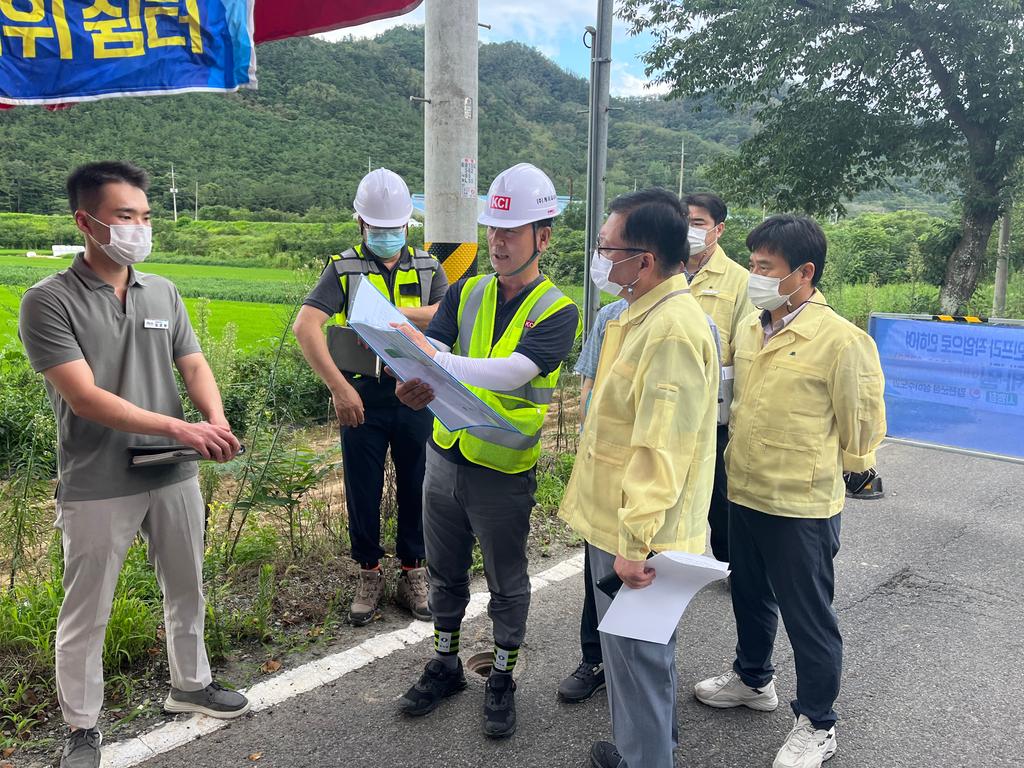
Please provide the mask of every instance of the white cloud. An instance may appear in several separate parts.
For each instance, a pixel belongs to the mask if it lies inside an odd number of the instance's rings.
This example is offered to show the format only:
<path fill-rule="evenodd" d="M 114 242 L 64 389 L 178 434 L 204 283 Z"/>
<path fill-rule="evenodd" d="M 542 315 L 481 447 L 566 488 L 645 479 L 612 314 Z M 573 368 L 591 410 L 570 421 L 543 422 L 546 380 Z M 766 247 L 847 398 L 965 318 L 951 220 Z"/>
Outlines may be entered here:
<path fill-rule="evenodd" d="M 517 40 L 547 51 L 558 51 L 558 42 L 573 36 L 581 36 L 586 25 L 594 25 L 596 18 L 596 3 L 591 0 L 565 0 L 544 4 L 531 0 L 479 0 L 479 22 L 491 25 L 492 30 L 480 28 L 480 38 L 485 41 Z M 412 12 L 395 18 L 377 21 L 320 35 L 323 39 L 336 40 L 348 36 L 360 38 L 374 37 L 395 26 L 413 24 L 423 24 L 425 20 L 425 4 Z"/>
<path fill-rule="evenodd" d="M 639 76 L 632 73 L 630 64 L 620 64 L 613 62 L 610 90 L 613 95 L 624 97 L 646 96 L 665 95 L 670 89 L 667 85 L 650 81 L 644 76 Z"/>

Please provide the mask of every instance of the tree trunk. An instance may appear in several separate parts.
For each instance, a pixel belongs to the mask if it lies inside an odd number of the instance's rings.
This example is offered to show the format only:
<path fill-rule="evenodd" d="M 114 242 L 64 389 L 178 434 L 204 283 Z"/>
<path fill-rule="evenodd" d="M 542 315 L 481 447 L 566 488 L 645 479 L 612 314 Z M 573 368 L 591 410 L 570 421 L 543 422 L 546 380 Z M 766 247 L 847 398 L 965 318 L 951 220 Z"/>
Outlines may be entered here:
<path fill-rule="evenodd" d="M 995 223 L 999 215 L 999 206 L 994 198 L 990 198 L 991 202 L 986 204 L 978 203 L 967 205 L 962 220 L 962 238 L 947 261 L 945 275 L 940 294 L 940 306 L 942 313 L 951 315 L 962 314 L 973 295 L 984 264 L 986 249 Z"/>

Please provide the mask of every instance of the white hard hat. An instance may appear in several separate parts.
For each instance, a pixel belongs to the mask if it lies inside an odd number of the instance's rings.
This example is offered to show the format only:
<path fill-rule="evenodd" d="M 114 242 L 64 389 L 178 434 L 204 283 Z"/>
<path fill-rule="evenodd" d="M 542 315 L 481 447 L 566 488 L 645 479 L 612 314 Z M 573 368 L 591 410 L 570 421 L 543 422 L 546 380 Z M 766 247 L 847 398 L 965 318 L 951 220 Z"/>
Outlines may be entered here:
<path fill-rule="evenodd" d="M 367 174 L 359 183 L 353 205 L 360 217 L 370 226 L 391 228 L 406 225 L 413 211 L 412 199 L 407 185 L 399 175 L 385 168 L 379 168 Z"/>
<path fill-rule="evenodd" d="M 490 185 L 485 208 L 477 220 L 482 225 L 505 228 L 511 228 L 552 218 L 559 214 L 556 190 L 548 176 L 538 168 L 528 163 L 520 163 L 500 173 Z"/>

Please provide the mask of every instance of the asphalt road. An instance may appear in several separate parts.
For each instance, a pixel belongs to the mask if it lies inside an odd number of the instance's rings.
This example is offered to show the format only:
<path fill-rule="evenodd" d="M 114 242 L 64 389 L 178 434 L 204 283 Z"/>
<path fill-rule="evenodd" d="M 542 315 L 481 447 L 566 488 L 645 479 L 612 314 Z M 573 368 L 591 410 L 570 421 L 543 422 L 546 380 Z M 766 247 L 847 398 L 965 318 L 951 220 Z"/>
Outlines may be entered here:
<path fill-rule="evenodd" d="M 973 767 L 1018 766 L 1022 728 L 1019 704 L 1024 686 L 1024 529 L 1020 499 L 1024 481 L 1024 466 L 888 443 L 881 452 L 879 466 L 889 495 L 882 501 L 849 503 L 843 515 L 842 549 L 837 559 L 837 599 L 846 652 L 843 688 L 839 701 L 838 751 L 829 768 Z M 149 768 L 257 766 L 264 768 L 539 766 L 583 766 L 591 741 L 610 737 L 605 695 L 579 705 L 561 704 L 554 695 L 558 681 L 576 666 L 579 655 L 577 631 L 583 579 L 576 576 L 535 594 L 527 640 L 521 655 L 518 695 L 519 731 L 511 739 L 494 743 L 481 734 L 482 680 L 423 719 L 407 719 L 396 712 L 396 700 L 416 678 L 431 649 L 427 641 L 395 653 L 336 681 L 143 764 Z M 724 587 L 713 584 L 694 601 L 681 622 L 678 645 L 680 745 L 676 765 L 709 768 L 769 766 L 791 723 L 785 704 L 773 713 L 710 710 L 692 699 L 692 682 L 728 669 L 735 640 L 730 604 Z M 781 632 L 775 658 L 780 699 L 792 698 L 795 687 L 791 650 Z M 463 652 L 489 649 L 489 622 L 484 615 L 464 627 Z"/>

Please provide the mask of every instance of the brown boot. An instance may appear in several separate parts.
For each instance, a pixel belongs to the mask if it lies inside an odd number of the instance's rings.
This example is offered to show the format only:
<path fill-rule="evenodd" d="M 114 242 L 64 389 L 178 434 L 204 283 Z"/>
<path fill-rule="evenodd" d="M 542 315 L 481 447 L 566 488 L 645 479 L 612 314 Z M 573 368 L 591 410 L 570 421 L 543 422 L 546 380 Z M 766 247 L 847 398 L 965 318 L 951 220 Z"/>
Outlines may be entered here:
<path fill-rule="evenodd" d="M 350 608 L 350 622 L 356 626 L 363 626 L 371 622 L 376 616 L 379 603 L 384 590 L 384 577 L 382 571 L 378 568 L 371 570 L 361 569 L 356 593 Z"/>
<path fill-rule="evenodd" d="M 428 604 L 428 589 L 429 585 L 426 567 L 421 567 L 410 569 L 403 569 L 398 582 L 397 599 L 398 604 L 408 609 L 416 619 L 423 621 L 432 621 L 432 616 Z"/>

